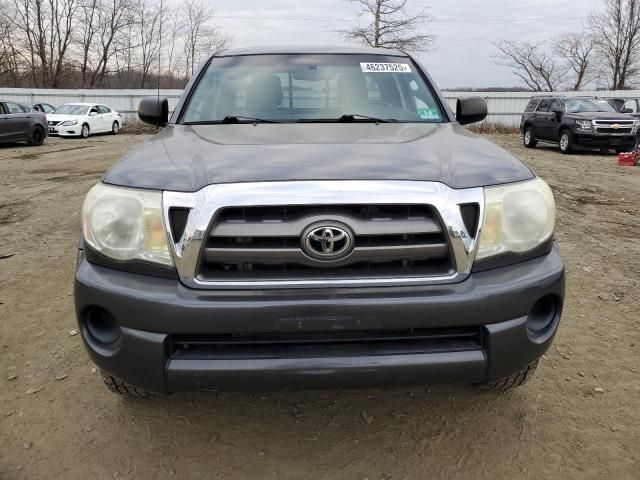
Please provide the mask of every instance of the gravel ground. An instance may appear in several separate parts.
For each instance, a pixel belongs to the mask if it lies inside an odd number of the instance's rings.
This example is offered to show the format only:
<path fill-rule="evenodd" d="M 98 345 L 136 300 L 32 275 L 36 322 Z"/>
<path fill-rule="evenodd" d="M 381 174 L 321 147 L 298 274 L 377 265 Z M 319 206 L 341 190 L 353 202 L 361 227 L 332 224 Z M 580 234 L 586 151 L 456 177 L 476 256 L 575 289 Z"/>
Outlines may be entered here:
<path fill-rule="evenodd" d="M 44 147 L 0 146 L 0 479 L 208 478 L 349 479 L 497 479 L 530 478 L 585 479 L 590 478 L 637 479 L 640 468 L 640 278 L 640 168 L 617 167 L 614 155 L 591 154 L 563 156 L 552 148 L 522 149 L 518 135 L 497 135 L 491 139 L 518 155 L 550 183 L 556 194 L 559 216 L 557 234 L 567 265 L 567 303 L 559 334 L 532 381 L 522 389 L 503 395 L 480 393 L 468 387 L 439 387 L 384 390 L 249 394 L 183 394 L 143 401 L 129 401 L 106 392 L 74 329 L 72 286 L 81 204 L 86 191 L 117 158 L 146 137 L 121 135 L 80 140 L 49 139 Z"/>

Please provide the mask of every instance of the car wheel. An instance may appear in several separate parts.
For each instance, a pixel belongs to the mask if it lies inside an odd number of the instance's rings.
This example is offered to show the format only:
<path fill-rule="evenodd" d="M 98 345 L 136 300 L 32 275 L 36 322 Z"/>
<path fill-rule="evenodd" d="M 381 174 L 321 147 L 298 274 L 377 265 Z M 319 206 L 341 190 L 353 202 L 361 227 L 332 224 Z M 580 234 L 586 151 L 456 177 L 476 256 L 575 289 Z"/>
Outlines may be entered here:
<path fill-rule="evenodd" d="M 31 135 L 27 143 L 31 146 L 41 146 L 44 142 L 45 138 L 45 134 L 43 129 L 41 127 L 37 126 L 32 129 Z"/>
<path fill-rule="evenodd" d="M 129 384 L 116 377 L 115 377 L 104 371 L 100 370 L 103 381 L 108 390 L 116 394 L 129 397 L 134 397 L 143 398 L 153 395 L 149 392 Z"/>
<path fill-rule="evenodd" d="M 117 135 L 119 132 L 120 127 L 118 122 L 116 121 L 114 121 L 112 125 L 112 133 L 113 135 Z"/>
<path fill-rule="evenodd" d="M 524 133 L 523 139 L 524 145 L 527 148 L 535 148 L 537 144 L 537 141 L 534 135 L 534 132 L 532 127 L 527 127 Z"/>
<path fill-rule="evenodd" d="M 514 374 L 491 383 L 479 385 L 479 388 L 486 391 L 501 392 L 505 392 L 511 390 L 527 383 L 534 374 L 538 365 L 539 361 L 536 361 Z"/>
<path fill-rule="evenodd" d="M 561 132 L 559 143 L 560 151 L 565 154 L 571 153 L 573 149 L 573 136 L 570 130 L 565 130 Z"/>
<path fill-rule="evenodd" d="M 88 138 L 90 135 L 90 129 L 88 124 L 83 124 L 81 130 L 81 137 L 84 138 Z"/>

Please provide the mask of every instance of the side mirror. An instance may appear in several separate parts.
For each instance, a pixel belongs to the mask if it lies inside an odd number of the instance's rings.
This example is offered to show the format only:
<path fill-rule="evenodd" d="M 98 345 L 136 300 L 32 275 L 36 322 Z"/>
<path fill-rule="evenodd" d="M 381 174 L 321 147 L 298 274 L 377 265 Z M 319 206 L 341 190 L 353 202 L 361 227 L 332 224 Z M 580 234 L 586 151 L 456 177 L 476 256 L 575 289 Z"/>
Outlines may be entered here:
<path fill-rule="evenodd" d="M 626 114 L 633 113 L 633 110 L 629 108 L 623 107 L 620 111 L 620 113 L 624 113 Z"/>
<path fill-rule="evenodd" d="M 89 114 L 90 117 L 93 117 L 98 115 L 99 114 L 95 111 L 91 111 Z"/>
<path fill-rule="evenodd" d="M 149 97 L 141 100 L 141 101 L 138 107 L 138 116 L 140 120 L 146 123 L 157 126 L 165 126 L 168 122 L 169 112 L 168 103 L 168 99 L 165 98 Z"/>
<path fill-rule="evenodd" d="M 555 115 L 555 119 L 556 117 L 557 121 L 560 121 L 561 119 L 563 114 L 562 110 L 554 110 L 551 112 Z"/>
<path fill-rule="evenodd" d="M 467 97 L 457 99 L 456 114 L 456 118 L 459 123 L 463 125 L 479 122 L 485 119 L 488 113 L 487 104 L 484 98 L 480 97 Z"/>

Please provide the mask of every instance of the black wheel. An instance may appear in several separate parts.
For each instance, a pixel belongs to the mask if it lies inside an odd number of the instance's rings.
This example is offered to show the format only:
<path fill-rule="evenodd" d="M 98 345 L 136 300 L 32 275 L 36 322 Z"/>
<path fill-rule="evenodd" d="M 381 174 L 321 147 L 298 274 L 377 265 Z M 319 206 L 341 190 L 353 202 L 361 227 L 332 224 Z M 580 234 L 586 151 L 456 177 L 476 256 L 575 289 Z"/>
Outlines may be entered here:
<path fill-rule="evenodd" d="M 535 148 L 537 144 L 537 141 L 535 137 L 534 132 L 532 127 L 527 127 L 525 130 L 523 137 L 523 142 L 525 147 L 528 148 Z"/>
<path fill-rule="evenodd" d="M 103 381 L 105 385 L 111 392 L 122 396 L 144 398 L 153 395 L 149 392 L 129 384 L 111 375 L 104 371 L 100 370 Z"/>
<path fill-rule="evenodd" d="M 563 130 L 560 135 L 559 145 L 560 147 L 560 151 L 565 154 L 569 154 L 573 151 L 573 147 L 574 141 L 572 132 L 569 130 Z"/>
<path fill-rule="evenodd" d="M 32 129 L 31 135 L 27 143 L 31 146 L 41 146 L 44 142 L 45 138 L 45 134 L 43 129 L 41 127 L 37 126 Z"/>
<path fill-rule="evenodd" d="M 118 122 L 116 121 L 114 121 L 112 125 L 112 133 L 113 135 L 117 135 L 119 133 L 120 127 Z"/>
<path fill-rule="evenodd" d="M 84 138 L 88 138 L 90 135 L 90 128 L 88 124 L 83 124 L 81 128 L 81 137 Z"/>
<path fill-rule="evenodd" d="M 498 392 L 505 392 L 523 385 L 528 382 L 535 372 L 539 362 L 537 359 L 536 361 L 514 374 L 491 383 L 479 385 L 482 390 Z"/>

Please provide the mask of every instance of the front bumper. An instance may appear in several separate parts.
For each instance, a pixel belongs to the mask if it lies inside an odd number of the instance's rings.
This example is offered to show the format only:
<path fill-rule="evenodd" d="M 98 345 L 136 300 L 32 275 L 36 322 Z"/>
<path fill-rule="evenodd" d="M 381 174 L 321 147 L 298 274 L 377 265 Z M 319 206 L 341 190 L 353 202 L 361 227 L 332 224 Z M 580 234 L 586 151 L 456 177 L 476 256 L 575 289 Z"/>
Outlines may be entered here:
<path fill-rule="evenodd" d="M 577 145 L 589 148 L 604 148 L 629 149 L 629 152 L 633 150 L 635 146 L 637 137 L 634 135 L 622 135 L 600 134 L 586 134 L 578 132 L 574 132 L 574 137 L 576 141 Z"/>
<path fill-rule="evenodd" d="M 555 247 L 548 255 L 514 265 L 473 274 L 461 283 L 428 286 L 237 291 L 198 290 L 187 288 L 178 281 L 123 272 L 91 264 L 81 254 L 75 280 L 75 301 L 80 330 L 90 356 L 100 368 L 134 385 L 157 393 L 197 390 L 232 390 L 293 389 L 366 387 L 439 383 L 482 383 L 494 381 L 516 372 L 540 357 L 551 344 L 559 323 L 564 293 L 564 265 Z M 230 350 L 230 354 L 177 352 L 174 339 L 179 336 L 202 338 L 213 335 L 242 334 L 248 335 L 273 334 L 295 335 L 307 332 L 321 332 L 325 337 L 350 332 L 410 331 L 414 329 L 422 331 L 460 329 L 478 329 L 478 348 L 404 347 L 400 344 L 384 351 L 374 343 L 351 349 L 348 344 L 339 348 L 287 349 L 255 354 L 246 350 Z M 105 348 L 93 340 L 85 325 L 86 311 L 95 306 L 108 310 L 121 326 L 121 337 L 113 348 Z M 527 327 L 527 316 L 535 302 L 547 295 L 557 300 L 558 310 L 550 326 L 541 334 L 533 334 Z"/>
<path fill-rule="evenodd" d="M 54 126 L 56 127 L 49 126 L 49 135 L 54 136 L 59 136 L 63 137 L 66 136 L 80 136 L 80 131 L 81 125 L 75 125 L 73 126 L 66 127 Z"/>

